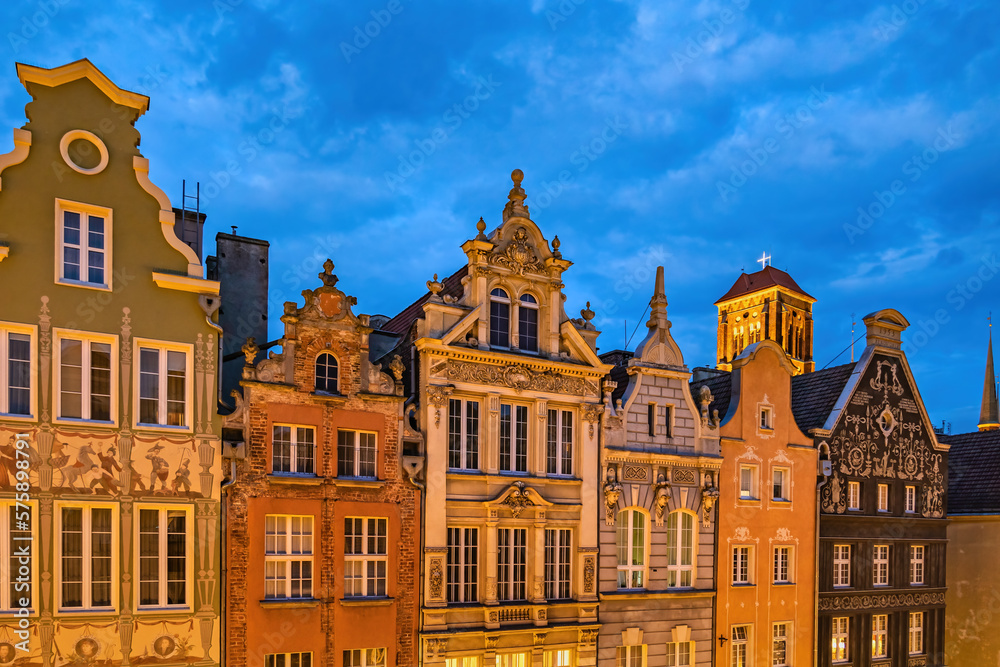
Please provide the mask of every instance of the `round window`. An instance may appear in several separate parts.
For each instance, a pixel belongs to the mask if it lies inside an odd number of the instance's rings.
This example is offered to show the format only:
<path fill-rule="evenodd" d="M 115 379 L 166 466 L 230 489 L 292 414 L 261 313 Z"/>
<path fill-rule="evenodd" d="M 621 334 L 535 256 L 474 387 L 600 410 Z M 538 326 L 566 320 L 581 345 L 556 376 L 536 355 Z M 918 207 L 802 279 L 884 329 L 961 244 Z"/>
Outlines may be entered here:
<path fill-rule="evenodd" d="M 107 149 L 103 141 L 94 134 L 84 130 L 72 130 L 64 135 L 60 143 L 60 152 L 66 164 L 76 171 L 86 175 L 92 175 L 100 173 L 107 165 L 109 157 Z"/>

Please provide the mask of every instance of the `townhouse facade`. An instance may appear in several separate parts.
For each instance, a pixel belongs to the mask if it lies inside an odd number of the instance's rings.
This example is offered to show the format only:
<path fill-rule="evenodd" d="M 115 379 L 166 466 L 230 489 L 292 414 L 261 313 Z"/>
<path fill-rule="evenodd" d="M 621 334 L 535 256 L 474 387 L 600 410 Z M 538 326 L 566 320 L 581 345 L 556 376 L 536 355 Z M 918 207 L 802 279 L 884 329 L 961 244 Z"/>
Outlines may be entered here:
<path fill-rule="evenodd" d="M 149 98 L 119 88 L 87 60 L 52 69 L 17 65 L 18 76 L 32 98 L 26 109 L 28 124 L 14 131 L 14 151 L 0 157 L 0 284 L 4 289 L 0 313 L 0 486 L 3 592 L 0 596 L 0 653 L 6 661 L 42 666 L 195 664 L 219 666 L 220 552 L 219 542 L 220 420 L 216 417 L 219 283 L 205 279 L 199 254 L 175 235 L 175 213 L 166 194 L 149 180 L 149 163 L 141 154 L 135 124 L 148 108 Z"/>
<path fill-rule="evenodd" d="M 419 451 L 420 434 L 409 427 L 403 409 L 402 361 L 396 356 L 381 363 L 372 360 L 370 317 L 351 312 L 357 300 L 338 289 L 332 261 L 326 260 L 316 289 L 303 291 L 304 304 L 285 303 L 280 351 L 263 355 L 253 338 L 243 345 L 242 394 L 235 392 L 236 410 L 225 418 L 234 474 L 226 485 L 226 664 L 253 667 L 389 667 L 417 665 L 417 637 L 420 492 L 404 471 L 402 461 L 404 443 Z"/>

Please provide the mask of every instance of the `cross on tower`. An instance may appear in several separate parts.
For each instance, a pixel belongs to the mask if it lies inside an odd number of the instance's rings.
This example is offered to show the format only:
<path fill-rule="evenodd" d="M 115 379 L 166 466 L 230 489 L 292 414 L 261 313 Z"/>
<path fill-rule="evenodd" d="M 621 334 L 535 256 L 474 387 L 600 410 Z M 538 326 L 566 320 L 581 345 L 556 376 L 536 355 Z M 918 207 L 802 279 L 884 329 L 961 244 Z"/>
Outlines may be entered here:
<path fill-rule="evenodd" d="M 771 257 L 765 253 L 762 253 L 762 257 L 755 261 L 762 264 L 762 269 L 771 264 L 770 263 Z"/>

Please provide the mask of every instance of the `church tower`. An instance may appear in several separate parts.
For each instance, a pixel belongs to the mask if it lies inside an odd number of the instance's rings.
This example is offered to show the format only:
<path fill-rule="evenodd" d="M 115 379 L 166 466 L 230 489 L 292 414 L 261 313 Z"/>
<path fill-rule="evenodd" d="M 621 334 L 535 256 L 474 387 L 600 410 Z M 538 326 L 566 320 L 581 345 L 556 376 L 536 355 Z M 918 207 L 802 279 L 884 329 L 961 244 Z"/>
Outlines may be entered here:
<path fill-rule="evenodd" d="M 773 340 L 785 350 L 798 375 L 814 371 L 812 305 L 817 300 L 802 289 L 789 274 L 768 264 L 760 271 L 750 274 L 742 273 L 727 293 L 714 303 L 718 309 L 717 368 L 728 371 L 732 369 L 732 362 L 748 345 L 765 340 Z"/>
<path fill-rule="evenodd" d="M 991 328 L 990 331 L 986 367 L 979 425 L 979 431 L 987 431 L 1000 429 L 1000 406 L 998 406 L 998 400 L 993 357 Z"/>

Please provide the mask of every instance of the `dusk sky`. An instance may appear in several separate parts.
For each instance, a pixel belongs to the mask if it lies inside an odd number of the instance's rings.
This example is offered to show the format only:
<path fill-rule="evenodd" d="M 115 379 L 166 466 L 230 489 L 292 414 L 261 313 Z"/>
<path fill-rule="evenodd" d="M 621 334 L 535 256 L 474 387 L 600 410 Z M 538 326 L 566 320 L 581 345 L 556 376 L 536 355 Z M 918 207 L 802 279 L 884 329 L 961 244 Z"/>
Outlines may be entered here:
<path fill-rule="evenodd" d="M 466 260 L 460 249 L 482 215 L 491 229 L 500 223 L 513 168 L 522 168 L 532 218 L 574 265 L 565 275 L 566 313 L 575 318 L 589 299 L 604 351 L 622 347 L 639 323 L 631 348 L 642 338 L 656 265 L 665 264 L 670 320 L 689 367 L 715 364 L 716 301 L 765 252 L 815 298 L 815 366 L 849 362 L 852 312 L 861 337 L 864 314 L 894 307 L 911 321 L 903 342 L 933 422 L 952 421 L 954 433 L 975 430 L 982 391 L 990 309 L 1000 322 L 1000 161 L 1000 3 L 924 0 L 877 3 L 809 3 L 755 0 L 545 0 L 465 3 L 401 0 L 324 3 L 235 0 L 156 2 L 37 0 L 0 6 L 6 64 L 0 89 L 0 153 L 12 149 L 11 127 L 21 127 L 29 97 L 16 78 L 15 61 L 51 68 L 86 56 L 121 87 L 150 95 L 150 110 L 137 124 L 153 179 L 179 206 L 182 180 L 201 182 L 208 251 L 218 230 L 261 238 L 271 242 L 271 313 L 316 284 L 323 259 L 333 258 L 342 288 L 359 299 L 355 312 L 394 314 L 423 293 L 432 274 L 449 275 Z"/>

